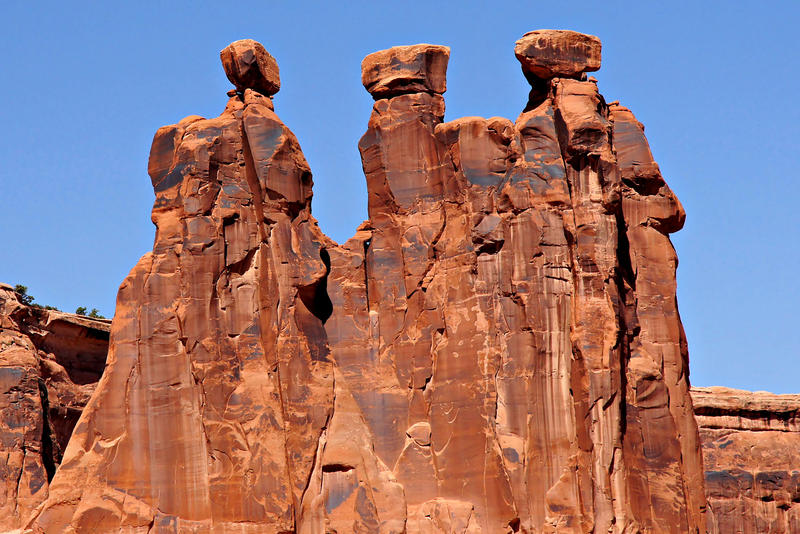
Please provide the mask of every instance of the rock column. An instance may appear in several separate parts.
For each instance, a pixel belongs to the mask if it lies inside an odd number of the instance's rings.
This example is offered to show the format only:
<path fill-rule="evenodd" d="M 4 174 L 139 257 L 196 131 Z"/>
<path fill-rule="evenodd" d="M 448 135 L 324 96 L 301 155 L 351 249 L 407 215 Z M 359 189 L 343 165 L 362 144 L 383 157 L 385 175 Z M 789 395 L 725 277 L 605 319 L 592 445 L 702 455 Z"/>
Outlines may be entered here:
<path fill-rule="evenodd" d="M 310 216 L 311 174 L 294 135 L 273 112 L 272 96 L 280 86 L 276 61 L 257 42 L 247 40 L 234 43 L 221 53 L 226 72 L 235 86 L 224 112 L 214 120 L 193 116 L 156 132 L 148 168 L 156 196 L 152 217 L 157 229 L 153 252 L 144 256 L 120 287 L 106 372 L 77 426 L 43 508 L 31 526 L 45 532 L 264 532 L 293 532 L 301 517 L 302 502 L 314 465 L 314 452 L 331 415 L 334 376 L 323 325 L 331 311 L 325 288 L 329 268 L 328 241 Z"/>
<path fill-rule="evenodd" d="M 705 529 L 702 463 L 688 380 L 688 354 L 675 299 L 675 255 L 668 236 L 683 225 L 684 213 L 653 160 L 642 127 L 625 107 L 606 103 L 586 73 L 600 69 L 601 45 L 596 37 L 565 31 L 542 30 L 523 35 L 514 49 L 532 89 L 518 120 L 472 117 L 443 122 L 449 48 L 431 45 L 400 46 L 366 56 L 361 80 L 376 102 L 359 146 L 368 189 L 369 219 L 340 247 L 322 235 L 310 213 L 311 174 L 295 138 L 275 115 L 271 98 L 280 86 L 276 61 L 255 41 L 238 41 L 221 52 L 226 72 L 235 86 L 223 115 L 208 120 L 193 116 L 157 131 L 148 168 L 156 195 L 152 218 L 158 229 L 153 252 L 143 257 L 120 288 L 107 370 L 78 424 L 45 502 L 30 525 L 38 531 L 368 533 L 696 533 Z"/>

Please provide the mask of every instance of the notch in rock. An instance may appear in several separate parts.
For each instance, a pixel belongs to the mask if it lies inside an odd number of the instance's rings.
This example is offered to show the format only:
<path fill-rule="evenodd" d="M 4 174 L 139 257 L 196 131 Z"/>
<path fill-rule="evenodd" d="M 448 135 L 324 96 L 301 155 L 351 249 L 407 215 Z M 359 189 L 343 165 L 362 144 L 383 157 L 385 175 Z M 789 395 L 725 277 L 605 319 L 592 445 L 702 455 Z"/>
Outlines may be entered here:
<path fill-rule="evenodd" d="M 312 284 L 302 287 L 298 289 L 298 294 L 303 303 L 310 312 L 321 321 L 323 326 L 333 313 L 333 305 L 327 291 L 327 280 L 331 270 L 331 265 L 330 256 L 327 250 L 323 248 L 320 251 L 320 257 L 326 268 L 326 274 Z"/>
<path fill-rule="evenodd" d="M 342 472 L 352 471 L 354 467 L 349 465 L 338 463 L 330 463 L 332 464 L 327 464 L 322 467 L 323 473 Z"/>

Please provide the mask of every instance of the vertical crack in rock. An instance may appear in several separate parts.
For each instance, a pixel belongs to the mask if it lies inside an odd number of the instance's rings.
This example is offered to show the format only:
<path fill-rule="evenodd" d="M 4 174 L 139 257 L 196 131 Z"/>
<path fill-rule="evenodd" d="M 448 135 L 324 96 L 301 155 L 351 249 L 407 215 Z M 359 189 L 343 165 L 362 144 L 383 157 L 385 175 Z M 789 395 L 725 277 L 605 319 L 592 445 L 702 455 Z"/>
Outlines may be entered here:
<path fill-rule="evenodd" d="M 299 288 L 299 295 L 308 310 L 324 324 L 332 314 L 333 310 L 333 306 L 327 291 L 327 282 L 330 271 L 330 256 L 326 249 L 320 249 L 320 257 L 325 265 L 326 270 L 325 275 L 310 285 Z"/>
<path fill-rule="evenodd" d="M 47 476 L 48 483 L 51 482 L 56 470 L 56 465 L 61 459 L 61 454 L 53 440 L 53 432 L 50 422 L 50 408 L 47 389 L 43 380 L 39 378 L 38 383 L 42 414 L 41 456 Z"/>
<path fill-rule="evenodd" d="M 293 478 L 291 457 L 288 449 L 287 426 L 287 408 L 281 376 L 281 367 L 278 354 L 274 350 L 277 340 L 272 323 L 280 308 L 280 294 L 274 303 L 269 301 L 269 295 L 275 295 L 274 268 L 271 255 L 265 246 L 270 240 L 272 228 L 265 226 L 263 195 L 247 133 L 247 129 L 244 120 L 241 129 L 245 176 L 252 199 L 252 212 L 258 228 L 258 246 L 257 251 L 260 265 L 258 285 L 256 291 L 258 303 L 258 318 L 261 335 L 258 340 L 261 352 L 271 370 L 271 375 L 280 406 L 282 433 L 282 447 L 287 479 Z M 291 515 L 290 524 L 296 525 L 295 508 L 296 500 L 290 510 Z M 229 47 L 222 51 L 224 56 Z"/>

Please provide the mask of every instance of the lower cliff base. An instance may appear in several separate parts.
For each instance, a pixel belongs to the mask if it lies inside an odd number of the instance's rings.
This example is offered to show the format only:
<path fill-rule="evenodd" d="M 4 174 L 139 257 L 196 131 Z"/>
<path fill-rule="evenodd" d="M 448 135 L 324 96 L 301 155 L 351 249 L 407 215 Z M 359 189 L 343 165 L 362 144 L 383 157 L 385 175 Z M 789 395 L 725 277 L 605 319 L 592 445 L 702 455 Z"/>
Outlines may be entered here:
<path fill-rule="evenodd" d="M 800 532 L 800 395 L 779 395 L 763 392 L 753 392 L 717 387 L 707 388 L 693 388 L 692 393 L 696 417 L 700 430 L 705 470 L 706 491 L 708 500 L 708 531 L 713 534 L 786 534 Z"/>

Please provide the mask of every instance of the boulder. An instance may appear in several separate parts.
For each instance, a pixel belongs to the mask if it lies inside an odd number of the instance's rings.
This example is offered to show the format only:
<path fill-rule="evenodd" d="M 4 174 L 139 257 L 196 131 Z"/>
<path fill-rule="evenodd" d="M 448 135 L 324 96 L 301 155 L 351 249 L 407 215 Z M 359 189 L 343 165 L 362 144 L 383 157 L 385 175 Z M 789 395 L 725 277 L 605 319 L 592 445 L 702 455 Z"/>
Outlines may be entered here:
<path fill-rule="evenodd" d="M 237 92 L 243 92 L 247 89 L 252 89 L 268 96 L 276 94 L 280 88 L 280 81 L 279 70 L 277 62 L 265 49 L 261 44 L 251 39 L 234 41 L 220 52 L 221 60 L 227 77 L 235 85 Z"/>
<path fill-rule="evenodd" d="M 516 42 L 515 55 L 522 65 L 523 72 L 544 79 L 559 77 L 573 78 L 579 77 L 582 73 L 596 71 L 601 67 L 601 40 L 594 36 L 567 30 L 535 30 L 527 33 Z"/>
<path fill-rule="evenodd" d="M 409 93 L 426 93 L 441 94 L 446 91 L 446 72 L 450 51 L 449 47 L 426 44 L 420 44 L 409 46 L 399 46 L 373 53 L 365 57 L 362 63 L 362 83 L 367 90 L 376 100 Z"/>

